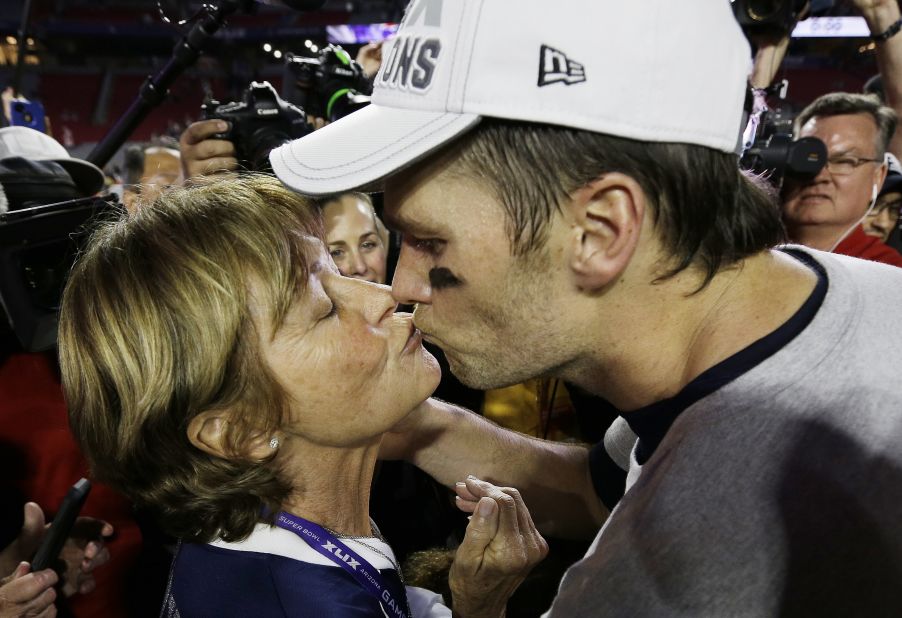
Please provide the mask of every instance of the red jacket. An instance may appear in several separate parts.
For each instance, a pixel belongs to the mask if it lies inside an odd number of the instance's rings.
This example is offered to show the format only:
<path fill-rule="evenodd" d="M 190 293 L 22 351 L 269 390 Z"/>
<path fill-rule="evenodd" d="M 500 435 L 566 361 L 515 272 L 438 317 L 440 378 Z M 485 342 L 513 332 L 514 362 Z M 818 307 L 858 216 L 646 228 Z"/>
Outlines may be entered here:
<path fill-rule="evenodd" d="M 902 267 L 902 254 L 882 242 L 878 238 L 865 234 L 860 224 L 832 251 L 836 253 Z"/>

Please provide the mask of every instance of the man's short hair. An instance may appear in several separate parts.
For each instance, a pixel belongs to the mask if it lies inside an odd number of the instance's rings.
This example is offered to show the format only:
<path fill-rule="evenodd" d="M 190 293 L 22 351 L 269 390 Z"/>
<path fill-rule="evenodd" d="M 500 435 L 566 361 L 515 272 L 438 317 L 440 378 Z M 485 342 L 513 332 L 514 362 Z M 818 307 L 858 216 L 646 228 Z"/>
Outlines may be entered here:
<path fill-rule="evenodd" d="M 555 126 L 487 118 L 453 146 L 460 171 L 483 182 L 495 195 L 506 211 L 508 232 L 514 254 L 524 255 L 543 247 L 552 216 L 570 193 L 607 173 L 620 172 L 636 179 L 649 199 L 656 228 L 672 258 L 659 279 L 670 277 L 689 267 L 698 265 L 705 274 L 705 286 L 720 269 L 786 240 L 776 196 L 766 188 L 765 182 L 740 172 L 737 156 L 700 145 L 648 142 Z"/>
<path fill-rule="evenodd" d="M 897 115 L 893 109 L 883 104 L 876 95 L 840 92 L 835 92 L 823 95 L 817 98 L 799 113 L 795 120 L 795 132 L 797 136 L 803 127 L 813 118 L 852 114 L 867 114 L 871 116 L 877 128 L 876 157 L 882 157 L 886 152 L 897 125 Z"/>
<path fill-rule="evenodd" d="M 259 355 L 258 340 L 274 333 L 258 333 L 248 307 L 251 296 L 270 311 L 270 322 L 276 330 L 308 278 L 310 236 L 322 238 L 320 218 L 311 203 L 270 176 L 244 175 L 162 194 L 134 214 L 101 225 L 74 266 L 65 290 L 60 314 L 59 351 L 70 426 L 95 475 L 154 514 L 165 532 L 187 540 L 207 541 L 216 536 L 233 541 L 248 536 L 265 508 L 277 513 L 292 484 L 269 461 L 249 461 L 242 448 L 252 436 L 268 435 L 282 424 L 288 398 Z M 225 440 L 231 459 L 215 458 L 192 445 L 186 432 L 189 422 L 204 411 L 219 409 L 230 416 Z"/>
<path fill-rule="evenodd" d="M 146 160 L 148 156 L 166 151 L 170 151 L 175 158 L 180 156 L 178 141 L 163 136 L 148 143 L 138 143 L 129 145 L 124 152 L 123 163 L 123 184 L 135 193 L 140 193 L 141 183 L 144 177 Z"/>
<path fill-rule="evenodd" d="M 127 147 L 124 154 L 123 165 L 124 177 L 122 183 L 136 191 L 139 187 L 144 173 L 145 157 L 145 149 L 143 145 L 137 144 L 132 144 Z"/>

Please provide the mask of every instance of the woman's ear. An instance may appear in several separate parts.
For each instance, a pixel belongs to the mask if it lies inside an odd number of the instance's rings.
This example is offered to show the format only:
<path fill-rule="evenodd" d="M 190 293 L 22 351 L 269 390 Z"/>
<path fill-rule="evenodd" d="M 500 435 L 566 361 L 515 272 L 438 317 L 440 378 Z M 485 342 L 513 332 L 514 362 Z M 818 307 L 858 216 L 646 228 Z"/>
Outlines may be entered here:
<path fill-rule="evenodd" d="M 229 422 L 228 412 L 224 410 L 211 410 L 202 413 L 193 418 L 189 423 L 188 430 L 188 437 L 192 445 L 209 454 L 223 459 L 246 458 L 252 461 L 262 461 L 271 457 L 279 447 L 280 441 L 276 436 L 260 433 L 253 433 L 243 442 L 238 452 L 233 452 L 229 446 L 226 434 Z"/>
<path fill-rule="evenodd" d="M 227 413 L 223 410 L 214 410 L 200 413 L 190 420 L 187 431 L 188 438 L 192 445 L 208 454 L 221 458 L 228 458 L 229 452 L 226 439 L 226 431 L 228 424 Z"/>
<path fill-rule="evenodd" d="M 618 279 L 627 267 L 637 247 L 645 211 L 646 203 L 644 192 L 634 179 L 621 173 L 609 173 L 572 192 L 568 206 L 572 221 L 568 248 L 569 266 L 578 286 L 582 289 L 598 290 Z"/>

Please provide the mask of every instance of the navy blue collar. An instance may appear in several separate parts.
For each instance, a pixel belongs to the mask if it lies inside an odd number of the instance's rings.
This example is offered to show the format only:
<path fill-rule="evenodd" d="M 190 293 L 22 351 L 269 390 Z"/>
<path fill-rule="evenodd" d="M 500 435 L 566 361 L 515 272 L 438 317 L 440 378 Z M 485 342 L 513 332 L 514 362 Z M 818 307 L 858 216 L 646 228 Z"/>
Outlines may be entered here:
<path fill-rule="evenodd" d="M 823 267 L 807 254 L 796 250 L 786 249 L 785 252 L 812 269 L 818 275 L 818 281 L 812 293 L 799 310 L 777 329 L 700 374 L 673 397 L 653 403 L 624 415 L 626 421 L 639 439 L 636 450 L 637 461 L 640 465 L 645 463 L 660 443 L 675 420 L 685 409 L 749 371 L 784 347 L 805 329 L 817 313 L 825 298 L 828 286 L 827 274 Z"/>

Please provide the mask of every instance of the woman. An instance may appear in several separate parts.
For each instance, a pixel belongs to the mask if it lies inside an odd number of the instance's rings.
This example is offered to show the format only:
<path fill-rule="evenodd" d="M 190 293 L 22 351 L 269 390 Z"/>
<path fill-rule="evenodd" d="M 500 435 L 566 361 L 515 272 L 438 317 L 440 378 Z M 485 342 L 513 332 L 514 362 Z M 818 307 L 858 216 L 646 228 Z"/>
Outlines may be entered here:
<path fill-rule="evenodd" d="M 125 219 L 102 225 L 75 266 L 65 290 L 60 320 L 60 355 L 72 429 L 91 462 L 95 474 L 155 513 L 163 529 L 182 540 L 173 568 L 164 616 L 405 616 L 411 614 L 397 563 L 368 516 L 369 488 L 382 435 L 428 397 L 440 378 L 434 358 L 425 351 L 409 314 L 396 313 L 389 289 L 340 276 L 323 245 L 320 222 L 308 202 L 268 176 L 245 176 L 239 179 L 169 192 Z M 416 598 L 417 615 L 441 615 L 436 598 Z"/>

